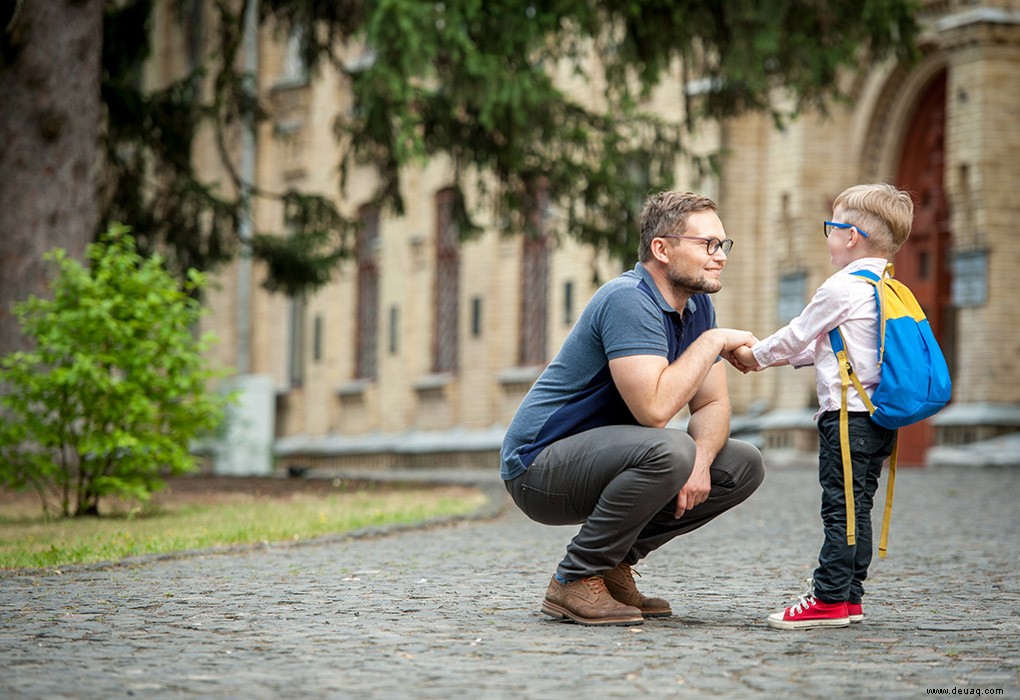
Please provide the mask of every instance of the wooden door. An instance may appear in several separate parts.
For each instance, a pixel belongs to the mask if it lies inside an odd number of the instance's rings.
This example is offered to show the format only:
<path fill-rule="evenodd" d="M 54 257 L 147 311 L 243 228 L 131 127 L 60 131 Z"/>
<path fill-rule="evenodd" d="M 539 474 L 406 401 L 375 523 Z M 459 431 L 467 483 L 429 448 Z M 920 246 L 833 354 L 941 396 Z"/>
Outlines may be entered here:
<path fill-rule="evenodd" d="M 915 201 L 915 215 L 910 238 L 893 259 L 897 278 L 911 288 L 924 311 L 952 369 L 953 321 L 950 305 L 950 274 L 948 253 L 950 246 L 949 214 L 944 185 L 946 98 L 946 76 L 943 71 L 930 85 L 917 105 L 905 138 L 898 168 L 897 186 L 910 192 Z M 934 429 L 930 419 L 900 430 L 899 462 L 905 465 L 922 465 L 926 450 L 934 443 Z"/>

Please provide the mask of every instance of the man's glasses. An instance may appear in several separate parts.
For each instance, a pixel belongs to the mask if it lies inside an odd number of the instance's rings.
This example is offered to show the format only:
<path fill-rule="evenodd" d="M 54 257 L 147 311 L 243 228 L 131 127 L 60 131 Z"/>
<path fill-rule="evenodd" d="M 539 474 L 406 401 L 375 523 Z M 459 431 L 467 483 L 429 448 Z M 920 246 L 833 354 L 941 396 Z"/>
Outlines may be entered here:
<path fill-rule="evenodd" d="M 867 239 L 870 235 L 853 224 L 825 221 L 823 223 L 823 233 L 827 239 L 834 229 L 843 229 L 856 228 L 859 233 Z"/>
<path fill-rule="evenodd" d="M 724 255 L 728 255 L 733 247 L 734 241 L 731 239 L 722 239 L 679 235 L 669 234 L 657 236 L 658 238 L 669 238 L 693 240 L 702 241 L 706 243 L 707 251 L 709 255 L 714 255 L 721 249 Z"/>

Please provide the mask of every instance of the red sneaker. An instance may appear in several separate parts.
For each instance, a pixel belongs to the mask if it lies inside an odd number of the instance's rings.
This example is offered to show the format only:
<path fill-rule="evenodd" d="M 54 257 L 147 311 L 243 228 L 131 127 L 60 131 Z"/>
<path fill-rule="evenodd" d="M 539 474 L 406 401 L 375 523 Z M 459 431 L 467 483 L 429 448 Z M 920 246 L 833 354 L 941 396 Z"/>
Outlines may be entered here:
<path fill-rule="evenodd" d="M 810 629 L 820 627 L 845 627 L 850 624 L 847 603 L 825 603 L 811 596 L 803 596 L 796 605 L 790 607 L 781 612 L 771 614 L 767 620 L 769 626 L 780 629 Z"/>
<path fill-rule="evenodd" d="M 851 603 L 847 603 L 848 616 L 851 623 L 859 623 L 864 621 L 864 615 L 861 603 Z"/>

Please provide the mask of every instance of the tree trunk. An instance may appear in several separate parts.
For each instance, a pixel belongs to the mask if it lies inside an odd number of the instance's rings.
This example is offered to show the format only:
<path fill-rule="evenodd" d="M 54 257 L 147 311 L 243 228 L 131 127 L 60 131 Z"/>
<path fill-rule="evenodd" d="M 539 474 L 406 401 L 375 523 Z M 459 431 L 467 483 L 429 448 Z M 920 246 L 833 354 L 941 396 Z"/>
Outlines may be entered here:
<path fill-rule="evenodd" d="M 0 27 L 0 197 L 0 355 L 27 346 L 11 310 L 13 304 L 31 295 L 46 296 L 51 269 L 42 258 L 44 253 L 57 245 L 79 260 L 94 232 L 98 213 L 96 181 L 100 159 L 100 80 L 104 0 L 24 0 L 8 4 L 18 7 L 16 13 L 3 13 L 9 22 Z"/>

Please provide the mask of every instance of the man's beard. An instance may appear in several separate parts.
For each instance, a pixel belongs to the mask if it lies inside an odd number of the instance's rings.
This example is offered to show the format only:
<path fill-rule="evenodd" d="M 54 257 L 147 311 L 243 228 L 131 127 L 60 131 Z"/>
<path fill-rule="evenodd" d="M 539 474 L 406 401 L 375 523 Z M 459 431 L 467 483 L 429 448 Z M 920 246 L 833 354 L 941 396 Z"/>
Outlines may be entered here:
<path fill-rule="evenodd" d="M 691 296 L 697 294 L 713 294 L 721 290 L 721 282 L 718 280 L 710 280 L 702 276 L 694 277 L 682 275 L 674 271 L 670 270 L 667 274 L 670 283 L 674 293 L 679 296 Z"/>

